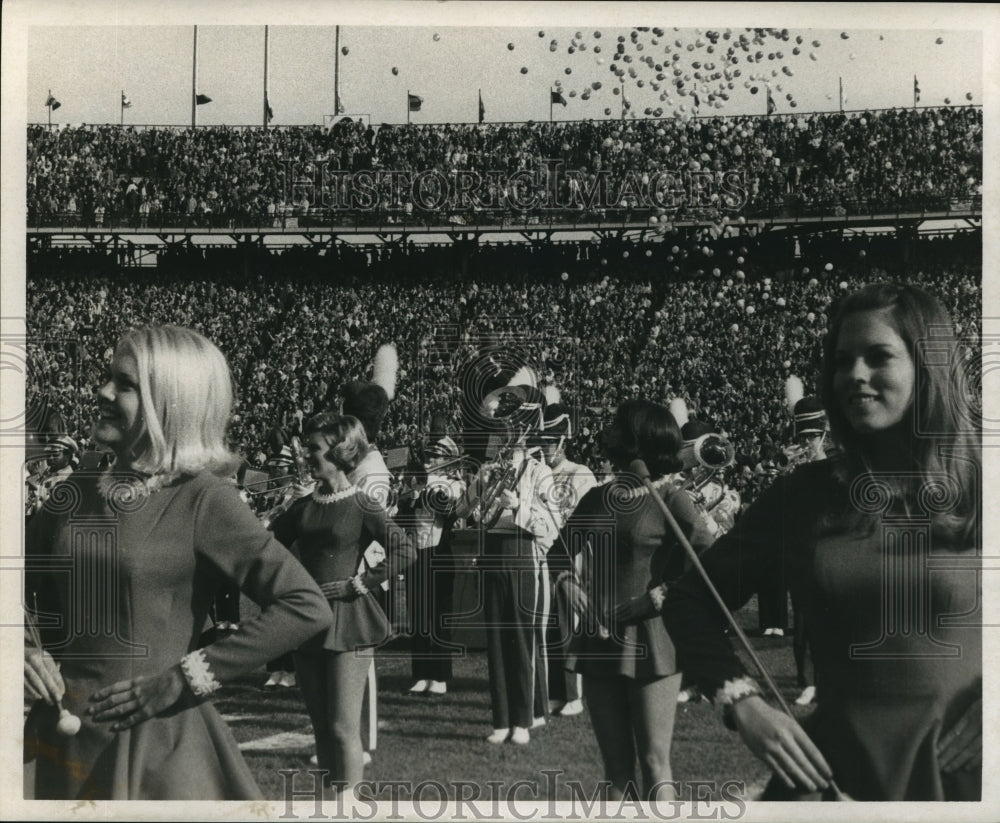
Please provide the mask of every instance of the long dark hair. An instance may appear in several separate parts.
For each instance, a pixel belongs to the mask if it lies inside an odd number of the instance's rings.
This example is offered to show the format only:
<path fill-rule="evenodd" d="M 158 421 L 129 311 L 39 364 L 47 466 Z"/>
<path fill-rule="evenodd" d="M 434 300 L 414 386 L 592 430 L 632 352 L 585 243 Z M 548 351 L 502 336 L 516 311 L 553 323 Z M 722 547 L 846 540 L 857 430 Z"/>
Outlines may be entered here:
<path fill-rule="evenodd" d="M 934 516 L 936 530 L 963 541 L 974 537 L 980 513 L 980 422 L 976 402 L 969 392 L 964 356 L 957 343 L 951 318 L 935 297 L 914 286 L 888 283 L 873 284 L 849 295 L 837 305 L 825 342 L 822 375 L 822 395 L 833 439 L 841 446 L 840 476 L 846 483 L 872 471 L 872 438 L 860 435 L 851 425 L 837 401 L 834 389 L 837 345 L 845 318 L 860 312 L 887 310 L 895 329 L 912 357 L 915 369 L 914 400 L 902 423 L 909 437 L 912 477 L 889 484 L 898 500 L 907 505 L 926 503 L 927 495 L 946 495 L 953 503 L 948 512 Z"/>
<path fill-rule="evenodd" d="M 606 438 L 606 453 L 613 466 L 618 470 L 625 470 L 633 460 L 642 458 L 653 478 L 679 471 L 684 466 L 677 456 L 683 441 L 680 430 L 673 415 L 665 406 L 643 399 L 629 399 L 619 406 Z"/>

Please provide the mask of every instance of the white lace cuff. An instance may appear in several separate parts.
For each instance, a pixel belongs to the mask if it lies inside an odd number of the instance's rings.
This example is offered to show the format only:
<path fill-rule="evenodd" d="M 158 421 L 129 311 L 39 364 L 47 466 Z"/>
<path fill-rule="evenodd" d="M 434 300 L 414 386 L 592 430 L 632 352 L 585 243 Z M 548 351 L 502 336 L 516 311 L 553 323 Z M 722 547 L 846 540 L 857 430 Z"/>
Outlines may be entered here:
<path fill-rule="evenodd" d="M 195 649 L 180 660 L 183 673 L 193 693 L 199 697 L 206 697 L 218 689 L 221 685 L 212 672 L 203 649 Z"/>
<path fill-rule="evenodd" d="M 661 585 L 655 587 L 648 591 L 648 594 L 653 607 L 657 613 L 663 612 L 662 611 L 666 595 L 666 585 Z"/>
<path fill-rule="evenodd" d="M 749 677 L 745 676 L 726 681 L 722 687 L 716 691 L 713 703 L 718 706 L 730 706 L 748 697 L 761 694 L 761 690 L 756 681 Z"/>

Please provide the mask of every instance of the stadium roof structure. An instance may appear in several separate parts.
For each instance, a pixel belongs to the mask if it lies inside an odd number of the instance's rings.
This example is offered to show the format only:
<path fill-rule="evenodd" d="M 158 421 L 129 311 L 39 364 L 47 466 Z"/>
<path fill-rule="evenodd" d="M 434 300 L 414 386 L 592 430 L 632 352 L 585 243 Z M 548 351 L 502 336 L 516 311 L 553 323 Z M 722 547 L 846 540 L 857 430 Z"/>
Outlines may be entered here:
<path fill-rule="evenodd" d="M 528 215 L 494 214 L 399 216 L 339 212 L 304 216 L 266 216 L 255 221 L 219 216 L 199 220 L 187 215 L 167 215 L 146 219 L 103 216 L 100 223 L 85 224 L 78 215 L 51 215 L 27 224 L 26 233 L 29 245 L 75 247 L 136 247 L 153 251 L 171 246 L 227 246 L 254 245 L 270 248 L 304 245 L 324 247 L 340 242 L 370 244 L 468 242 L 476 243 L 566 241 L 632 236 L 649 242 L 661 237 L 686 236 L 719 224 L 707 215 L 678 218 L 646 212 L 613 213 L 602 216 L 568 212 Z M 961 201 L 942 201 L 927 207 L 890 208 L 857 205 L 851 209 L 812 213 L 783 210 L 749 216 L 737 215 L 727 221 L 732 233 L 786 231 L 801 235 L 817 232 L 874 230 L 910 234 L 940 230 L 946 226 L 980 228 L 983 204 L 979 197 Z"/>

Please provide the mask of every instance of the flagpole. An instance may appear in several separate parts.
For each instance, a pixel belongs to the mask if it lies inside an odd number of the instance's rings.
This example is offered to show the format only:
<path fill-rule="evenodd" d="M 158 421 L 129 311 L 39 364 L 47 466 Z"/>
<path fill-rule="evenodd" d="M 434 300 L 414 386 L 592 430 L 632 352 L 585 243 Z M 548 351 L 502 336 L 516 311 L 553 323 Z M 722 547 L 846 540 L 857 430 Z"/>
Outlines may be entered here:
<path fill-rule="evenodd" d="M 191 113 L 191 126 L 193 130 L 197 125 L 197 102 L 196 98 L 197 92 L 197 83 L 198 71 L 197 67 L 198 55 L 198 26 L 194 25 L 193 48 L 192 92 L 191 95 L 192 106 Z"/>
<path fill-rule="evenodd" d="M 838 77 L 839 87 L 839 109 L 841 113 L 844 109 L 843 98 L 843 88 L 842 77 Z"/>
<path fill-rule="evenodd" d="M 266 132 L 268 128 L 268 108 L 269 104 L 268 97 L 268 76 L 269 54 L 269 26 L 265 24 L 264 41 L 264 85 L 263 108 L 263 128 Z"/>
<path fill-rule="evenodd" d="M 916 108 L 918 101 L 917 96 L 917 92 L 918 84 L 916 75 L 914 75 L 913 94 L 913 107 Z"/>
<path fill-rule="evenodd" d="M 553 95 L 553 90 L 550 86 L 550 123 L 554 122 L 553 121 L 553 110 L 554 106 Z"/>
<path fill-rule="evenodd" d="M 410 92 L 407 88 L 406 106 L 407 120 L 407 125 L 411 124 L 410 123 Z"/>
<path fill-rule="evenodd" d="M 51 115 L 52 109 L 51 102 L 52 100 L 51 89 L 49 89 L 46 105 L 48 110 L 48 129 L 51 130 Z"/>
<path fill-rule="evenodd" d="M 621 85 L 621 119 L 625 120 L 625 83 L 624 76 L 620 77 Z"/>
<path fill-rule="evenodd" d="M 124 111 L 124 102 L 125 98 L 124 91 L 122 88 L 121 92 L 120 105 L 120 127 L 123 127 Z"/>
<path fill-rule="evenodd" d="M 334 78 L 334 99 L 335 105 L 334 117 L 339 116 L 340 112 L 339 79 L 339 70 L 340 42 L 339 25 L 335 27 L 335 55 Z"/>

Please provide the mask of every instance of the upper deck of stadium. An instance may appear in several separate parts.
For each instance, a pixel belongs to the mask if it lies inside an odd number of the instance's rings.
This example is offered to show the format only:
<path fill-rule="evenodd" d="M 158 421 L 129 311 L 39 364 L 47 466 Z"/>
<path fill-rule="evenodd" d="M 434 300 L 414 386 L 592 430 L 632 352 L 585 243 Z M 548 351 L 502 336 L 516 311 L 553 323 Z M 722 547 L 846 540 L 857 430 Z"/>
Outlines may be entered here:
<path fill-rule="evenodd" d="M 511 123 L 372 126 L 346 118 L 327 128 L 315 125 L 272 128 L 85 125 L 50 129 L 42 125 L 28 126 L 27 230 L 34 237 L 249 235 L 292 235 L 325 238 L 356 234 L 384 237 L 431 234 L 474 238 L 497 231 L 547 236 L 560 232 L 683 231 L 689 227 L 798 226 L 805 230 L 882 225 L 911 225 L 935 219 L 979 219 L 982 207 L 982 109 L 978 105 L 789 115 Z"/>

